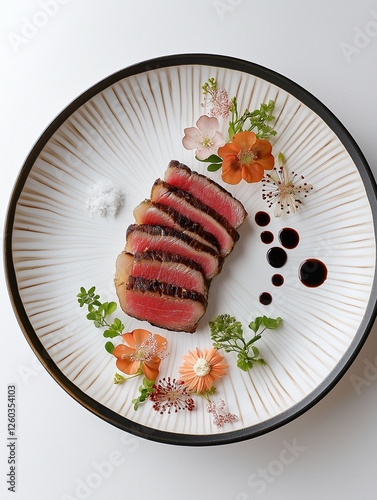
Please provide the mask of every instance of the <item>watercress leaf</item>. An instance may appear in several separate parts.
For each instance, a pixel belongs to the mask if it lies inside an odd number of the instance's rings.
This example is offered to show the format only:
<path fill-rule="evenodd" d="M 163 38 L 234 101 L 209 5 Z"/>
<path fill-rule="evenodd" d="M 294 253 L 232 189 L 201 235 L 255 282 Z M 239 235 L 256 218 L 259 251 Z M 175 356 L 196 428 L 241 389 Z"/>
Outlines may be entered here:
<path fill-rule="evenodd" d="M 135 411 L 138 409 L 139 405 L 139 400 L 140 399 L 136 398 L 132 400 L 133 405 L 134 405 L 133 407 Z"/>
<path fill-rule="evenodd" d="M 279 317 L 275 318 L 269 318 L 265 316 L 263 316 L 262 321 L 263 325 L 267 328 L 273 330 L 279 327 L 282 321 L 283 320 Z"/>
<path fill-rule="evenodd" d="M 207 166 L 207 170 L 211 172 L 215 172 L 219 170 L 221 168 L 222 164 L 217 163 L 215 164 L 213 163 Z"/>
<path fill-rule="evenodd" d="M 106 338 L 114 338 L 118 336 L 120 336 L 119 335 L 118 331 L 113 329 L 110 326 L 110 328 L 106 330 L 103 332 L 103 336 Z"/>
<path fill-rule="evenodd" d="M 109 302 L 107 303 L 106 304 L 105 311 L 107 316 L 109 316 L 114 313 L 117 308 L 117 306 L 116 302 Z"/>
<path fill-rule="evenodd" d="M 239 354 L 237 357 L 237 365 L 240 369 L 244 371 L 248 371 L 253 367 L 253 363 L 252 359 L 249 358 L 241 353 L 239 353 Z"/>
<path fill-rule="evenodd" d="M 116 372 L 113 380 L 115 385 L 121 384 L 127 381 L 127 378 L 120 374 Z"/>
<path fill-rule="evenodd" d="M 255 332 L 253 333 L 257 333 L 263 321 L 263 317 L 256 317 L 254 321 L 250 322 L 249 327 L 251 329 Z"/>
<path fill-rule="evenodd" d="M 105 348 L 108 353 L 113 354 L 113 353 L 115 347 L 113 343 L 109 341 L 105 343 Z"/>
<path fill-rule="evenodd" d="M 258 359 L 254 359 L 254 362 L 260 365 L 265 366 L 267 365 L 266 361 L 262 358 L 256 358 Z"/>
<path fill-rule="evenodd" d="M 92 321 L 96 320 L 97 316 L 97 311 L 95 310 L 91 310 L 86 316 L 87 319 L 90 320 L 94 320 Z"/>
<path fill-rule="evenodd" d="M 222 158 L 215 154 L 213 154 L 207 157 L 207 158 L 203 160 L 196 157 L 197 160 L 201 162 L 217 163 L 221 163 L 223 161 Z"/>
<path fill-rule="evenodd" d="M 112 326 L 119 331 L 123 330 L 124 326 L 120 319 L 116 318 L 115 318 L 113 322 L 113 324 Z"/>
<path fill-rule="evenodd" d="M 257 358 L 258 358 L 260 354 L 259 349 L 255 346 L 251 346 L 253 353 L 254 357 Z"/>
<path fill-rule="evenodd" d="M 96 287 L 94 286 L 93 286 L 88 290 L 87 294 L 90 295 L 92 295 L 95 291 Z"/>

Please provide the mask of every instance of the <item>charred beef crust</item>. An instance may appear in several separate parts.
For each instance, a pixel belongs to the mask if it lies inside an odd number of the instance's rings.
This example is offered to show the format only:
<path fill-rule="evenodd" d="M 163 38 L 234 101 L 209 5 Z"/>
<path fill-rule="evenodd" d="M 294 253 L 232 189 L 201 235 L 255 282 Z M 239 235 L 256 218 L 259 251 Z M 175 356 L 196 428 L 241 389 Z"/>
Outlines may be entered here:
<path fill-rule="evenodd" d="M 166 214 L 178 225 L 182 228 L 183 231 L 186 230 L 197 235 L 220 251 L 220 247 L 219 243 L 216 238 L 213 234 L 205 230 L 200 223 L 193 221 L 176 210 L 169 206 L 158 202 L 151 201 L 152 205 Z"/>
<path fill-rule="evenodd" d="M 197 198 L 188 192 L 180 189 L 160 179 L 157 179 L 154 184 L 152 188 L 152 199 L 153 197 L 153 190 L 155 187 L 160 185 L 164 187 L 170 192 L 180 198 L 185 200 L 189 204 L 193 207 L 205 213 L 210 216 L 223 226 L 224 228 L 231 237 L 235 243 L 239 240 L 239 234 L 235 228 L 221 215 L 215 210 L 204 204 Z"/>
<path fill-rule="evenodd" d="M 162 262 L 166 262 L 181 263 L 190 268 L 197 270 L 203 274 L 202 266 L 195 261 L 182 256 L 178 254 L 169 253 L 164 251 L 154 250 L 146 250 L 142 252 L 135 252 L 134 257 L 135 261 L 146 260 L 151 260 Z"/>
<path fill-rule="evenodd" d="M 127 228 L 126 235 L 126 239 L 131 232 L 137 231 L 141 231 L 147 234 L 154 236 L 165 236 L 175 238 L 181 240 L 192 247 L 193 249 L 206 252 L 217 258 L 220 265 L 223 261 L 223 257 L 216 251 L 212 248 L 204 244 L 182 232 L 170 227 L 160 225 L 138 224 L 132 224 Z"/>
<path fill-rule="evenodd" d="M 207 299 L 200 293 L 177 286 L 173 284 L 161 282 L 157 280 L 150 280 L 139 277 L 135 277 L 131 275 L 127 282 L 126 289 L 136 291 L 143 293 L 157 293 L 161 296 L 166 295 L 175 298 L 194 301 L 202 304 L 205 309 L 207 306 Z"/>
<path fill-rule="evenodd" d="M 188 268 L 192 269 L 199 272 L 202 276 L 207 289 L 209 289 L 212 280 L 206 278 L 205 274 L 201 265 L 195 261 L 187 258 L 179 254 L 171 253 L 163 251 L 155 250 L 146 250 L 142 252 L 137 252 L 133 255 L 135 262 L 143 261 L 147 260 L 150 261 L 169 262 L 178 264 L 182 264 Z"/>

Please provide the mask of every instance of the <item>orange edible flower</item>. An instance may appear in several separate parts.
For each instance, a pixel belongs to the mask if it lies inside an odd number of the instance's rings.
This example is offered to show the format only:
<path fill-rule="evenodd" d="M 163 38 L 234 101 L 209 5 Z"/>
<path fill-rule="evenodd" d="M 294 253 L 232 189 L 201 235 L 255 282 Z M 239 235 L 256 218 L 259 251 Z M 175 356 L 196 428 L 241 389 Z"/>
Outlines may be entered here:
<path fill-rule="evenodd" d="M 129 375 L 134 375 L 141 370 L 149 381 L 154 381 L 158 376 L 161 359 L 167 356 L 167 340 L 163 337 L 143 329 L 135 329 L 130 333 L 126 333 L 122 335 L 124 343 L 118 345 L 114 348 L 113 355 L 117 358 L 116 365 L 119 370 Z"/>
<path fill-rule="evenodd" d="M 243 131 L 234 135 L 231 141 L 218 149 L 218 155 L 223 159 L 222 166 L 222 179 L 229 184 L 238 184 L 243 178 L 247 183 L 258 182 L 264 177 L 264 170 L 271 170 L 274 165 L 274 158 L 271 153 L 272 149 L 270 142 L 264 139 L 258 139 L 254 133 L 250 131 Z"/>
<path fill-rule="evenodd" d="M 189 351 L 187 356 L 183 356 L 183 365 L 179 368 L 179 372 L 181 375 L 180 379 L 190 391 L 195 391 L 199 393 L 210 390 L 212 388 L 215 381 L 227 373 L 228 365 L 222 361 L 224 361 L 224 357 L 219 354 L 216 348 L 212 348 L 208 351 L 204 349 L 202 353 L 197 347 L 194 352 Z"/>

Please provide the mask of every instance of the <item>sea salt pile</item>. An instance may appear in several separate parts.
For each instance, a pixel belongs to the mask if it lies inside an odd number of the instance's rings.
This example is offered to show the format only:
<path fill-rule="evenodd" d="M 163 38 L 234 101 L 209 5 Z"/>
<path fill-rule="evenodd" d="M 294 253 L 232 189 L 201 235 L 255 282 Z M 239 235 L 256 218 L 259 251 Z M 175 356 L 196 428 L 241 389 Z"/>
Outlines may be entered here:
<path fill-rule="evenodd" d="M 86 206 L 91 213 L 91 215 L 98 214 L 105 217 L 107 216 L 111 216 L 115 217 L 124 203 L 125 194 L 120 189 L 113 184 L 109 182 L 98 181 L 98 182 L 90 186 Z"/>

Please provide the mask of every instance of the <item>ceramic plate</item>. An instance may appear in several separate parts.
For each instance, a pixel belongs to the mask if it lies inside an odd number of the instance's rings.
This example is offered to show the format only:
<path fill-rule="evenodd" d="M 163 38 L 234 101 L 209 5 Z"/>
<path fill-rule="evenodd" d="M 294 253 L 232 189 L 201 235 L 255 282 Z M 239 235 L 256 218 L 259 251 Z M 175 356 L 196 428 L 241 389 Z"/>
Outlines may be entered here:
<path fill-rule="evenodd" d="M 81 95 L 56 118 L 39 139 L 22 167 L 10 202 L 5 239 L 7 281 L 17 317 L 32 348 L 54 379 L 81 404 L 113 425 L 139 436 L 164 443 L 192 445 L 224 444 L 255 437 L 283 425 L 309 409 L 332 388 L 351 364 L 369 332 L 375 316 L 376 281 L 375 274 L 376 248 L 375 222 L 376 196 L 373 179 L 364 157 L 346 130 L 326 107 L 297 84 L 270 70 L 248 62 L 216 55 L 195 54 L 165 57 L 137 64 L 110 76 Z M 103 301 L 117 301 L 113 282 L 116 256 L 124 248 L 126 228 L 133 222 L 133 208 L 149 196 L 153 181 L 163 176 L 168 164 L 174 158 L 220 183 L 243 203 L 249 215 L 240 228 L 240 240 L 211 285 L 208 308 L 195 334 L 166 331 L 126 316 L 118 308 L 116 315 L 122 319 L 128 332 L 141 327 L 167 337 L 170 355 L 161 362 L 159 377 L 177 378 L 183 356 L 190 350 L 212 347 L 208 322 L 220 314 L 229 313 L 242 323 L 246 337 L 252 334 L 247 325 L 257 316 L 281 317 L 283 321 L 277 330 L 266 330 L 257 345 L 267 365 L 256 365 L 246 373 L 237 367 L 235 353 L 224 353 L 230 373 L 217 382 L 213 402 L 225 401 L 227 410 L 238 418 L 218 427 L 203 398 L 195 397 L 195 410 L 159 414 L 148 400 L 135 412 L 132 401 L 138 394 L 141 377 L 114 385 L 115 358 L 104 349 L 105 339 L 79 306 L 76 297 L 80 287 L 95 286 Z M 262 183 L 229 185 L 222 181 L 220 171 L 208 173 L 205 164 L 195 159 L 195 152 L 182 147 L 183 129 L 193 126 L 204 112 L 201 86 L 212 77 L 237 100 L 240 111 L 257 109 L 262 102 L 275 101 L 275 135 L 271 140 L 275 157 L 282 151 L 288 168 L 314 187 L 297 213 L 276 217 L 262 197 Z M 124 195 L 124 203 L 116 216 L 90 212 L 87 205 L 91 187 L 98 183 L 116 185 Z M 282 247 L 278 233 L 287 226 L 299 234 L 299 245 L 286 251 L 287 263 L 279 269 L 272 267 L 266 256 L 270 247 Z M 299 278 L 300 266 L 309 258 L 323 263 L 328 277 L 319 287 L 306 287 Z M 254 215 L 261 210 L 272 217 L 267 227 L 258 226 Z M 274 241 L 269 244 L 262 242 L 261 233 L 268 230 Z M 261 304 L 260 293 L 271 294 L 271 304 Z M 276 287 L 270 279 L 279 273 L 285 281 Z M 220 119 L 223 134 L 227 133 L 227 119 Z"/>

